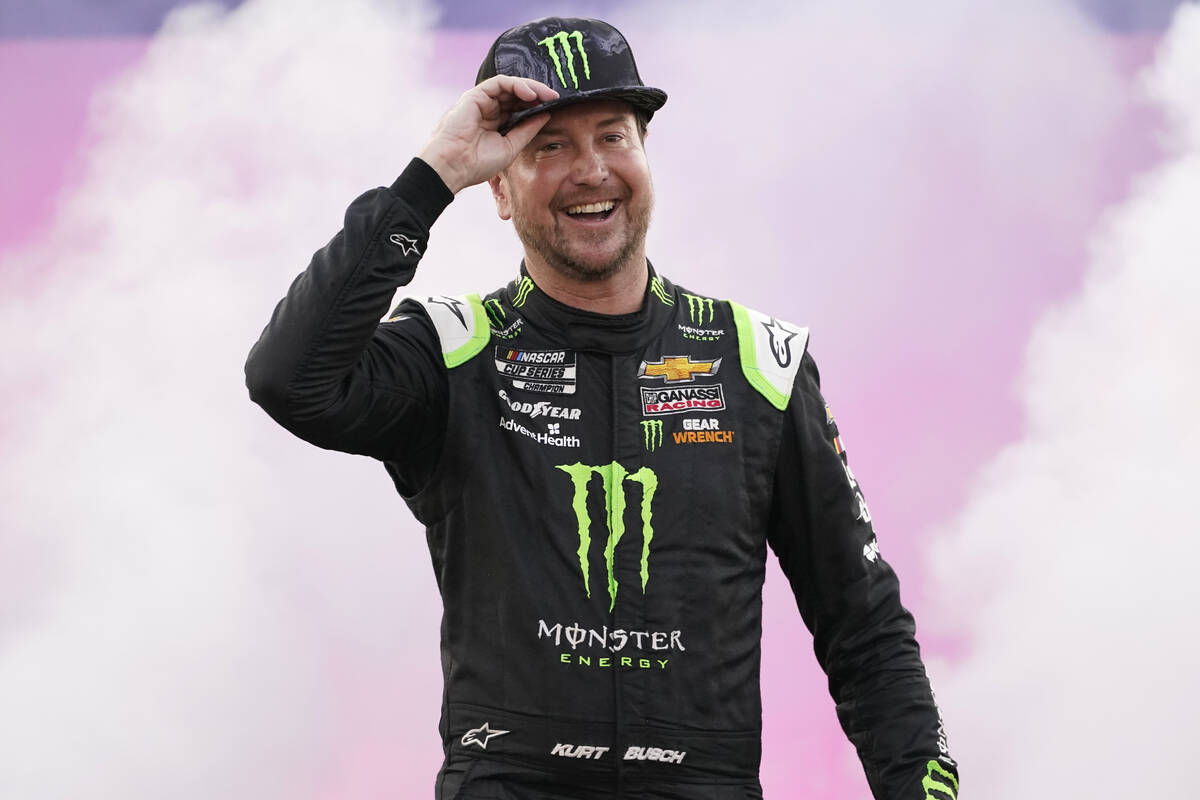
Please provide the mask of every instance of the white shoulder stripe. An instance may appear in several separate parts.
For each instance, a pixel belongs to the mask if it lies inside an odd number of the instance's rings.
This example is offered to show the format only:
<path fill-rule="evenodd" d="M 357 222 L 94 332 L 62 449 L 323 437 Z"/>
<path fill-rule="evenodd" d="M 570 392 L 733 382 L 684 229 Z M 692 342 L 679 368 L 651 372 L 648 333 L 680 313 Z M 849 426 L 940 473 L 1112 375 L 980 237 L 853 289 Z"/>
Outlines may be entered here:
<path fill-rule="evenodd" d="M 730 305 L 733 312 L 738 337 L 739 353 L 743 371 L 749 383 L 780 410 L 786 409 L 791 395 L 792 387 L 807 345 L 808 328 L 793 325 L 745 307 L 731 301 Z"/>
<path fill-rule="evenodd" d="M 437 296 L 413 299 L 423 306 L 436 328 L 447 368 L 453 368 L 466 362 L 483 350 L 490 339 L 490 329 L 482 303 L 477 293 L 461 296 Z"/>

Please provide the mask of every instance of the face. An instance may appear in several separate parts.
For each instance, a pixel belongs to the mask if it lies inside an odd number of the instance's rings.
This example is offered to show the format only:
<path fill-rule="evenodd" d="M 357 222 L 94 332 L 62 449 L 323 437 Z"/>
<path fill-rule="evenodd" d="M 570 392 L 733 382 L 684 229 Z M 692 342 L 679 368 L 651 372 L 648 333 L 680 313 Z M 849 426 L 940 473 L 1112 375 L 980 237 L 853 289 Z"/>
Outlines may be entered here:
<path fill-rule="evenodd" d="M 490 181 L 501 218 L 512 219 L 529 259 L 537 259 L 571 280 L 592 282 L 606 279 L 645 259 L 644 244 L 654 197 L 646 156 L 631 105 L 618 101 L 595 101 L 566 107 L 553 112 L 551 119 L 504 173 Z"/>

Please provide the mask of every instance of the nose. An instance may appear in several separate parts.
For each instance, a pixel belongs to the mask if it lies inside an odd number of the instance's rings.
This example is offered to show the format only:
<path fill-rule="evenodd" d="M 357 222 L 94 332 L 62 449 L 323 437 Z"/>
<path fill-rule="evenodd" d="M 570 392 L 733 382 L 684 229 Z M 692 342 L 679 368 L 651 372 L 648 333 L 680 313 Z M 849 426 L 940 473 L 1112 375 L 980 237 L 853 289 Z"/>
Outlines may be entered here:
<path fill-rule="evenodd" d="M 608 176 L 608 168 L 603 154 L 594 144 L 578 148 L 573 162 L 571 177 L 574 183 L 578 185 L 597 186 L 603 184 Z"/>

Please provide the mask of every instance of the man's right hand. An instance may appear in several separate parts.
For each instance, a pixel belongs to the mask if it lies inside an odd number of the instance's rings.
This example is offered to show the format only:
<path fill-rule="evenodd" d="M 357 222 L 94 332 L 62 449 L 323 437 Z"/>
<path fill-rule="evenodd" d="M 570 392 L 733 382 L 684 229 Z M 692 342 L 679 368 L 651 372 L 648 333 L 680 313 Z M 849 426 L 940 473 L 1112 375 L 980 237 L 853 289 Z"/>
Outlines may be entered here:
<path fill-rule="evenodd" d="M 535 80 L 502 75 L 498 75 L 484 81 L 462 95 L 458 102 L 442 117 L 419 156 L 436 171 L 453 193 L 491 178 L 507 167 L 548 121 L 550 113 L 544 112 L 526 119 L 502 136 L 497 129 L 512 113 L 558 97 L 558 92 Z"/>

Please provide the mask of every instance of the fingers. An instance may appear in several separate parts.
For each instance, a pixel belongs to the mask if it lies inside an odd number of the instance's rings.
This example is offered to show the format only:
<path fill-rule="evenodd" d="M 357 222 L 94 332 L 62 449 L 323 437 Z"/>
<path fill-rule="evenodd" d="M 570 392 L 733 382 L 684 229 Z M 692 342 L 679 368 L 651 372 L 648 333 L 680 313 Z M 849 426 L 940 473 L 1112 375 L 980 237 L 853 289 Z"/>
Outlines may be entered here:
<path fill-rule="evenodd" d="M 550 112 L 541 112 L 523 120 L 506 133 L 505 138 L 512 149 L 511 151 L 514 156 L 526 147 L 549 120 L 551 116 Z"/>
<path fill-rule="evenodd" d="M 557 91 L 536 80 L 505 75 L 497 75 L 482 82 L 474 89 L 482 92 L 493 100 L 502 103 L 506 100 L 515 99 L 524 103 L 535 104 L 555 99 L 559 96 Z"/>

